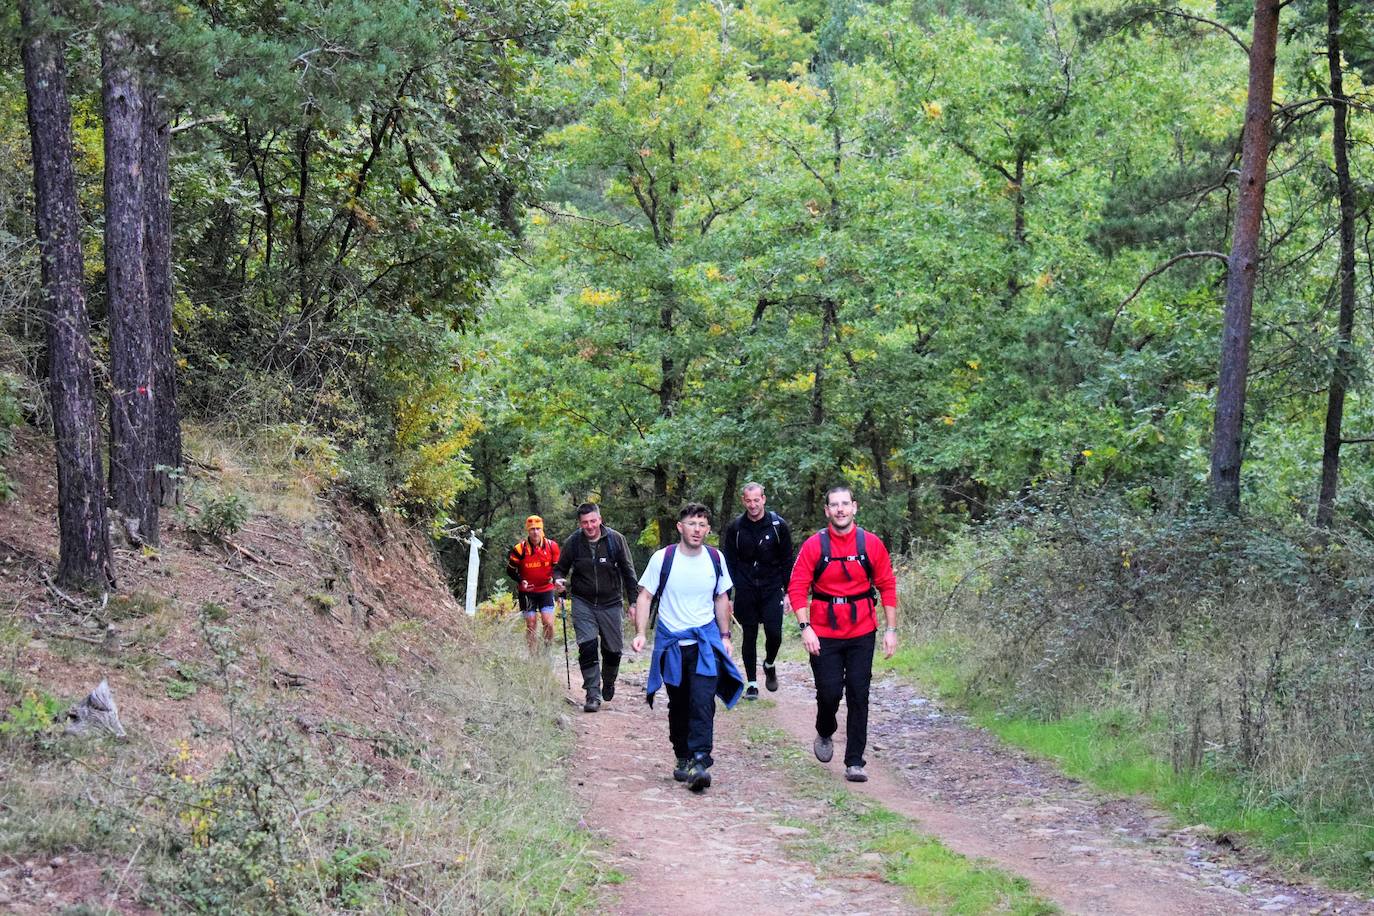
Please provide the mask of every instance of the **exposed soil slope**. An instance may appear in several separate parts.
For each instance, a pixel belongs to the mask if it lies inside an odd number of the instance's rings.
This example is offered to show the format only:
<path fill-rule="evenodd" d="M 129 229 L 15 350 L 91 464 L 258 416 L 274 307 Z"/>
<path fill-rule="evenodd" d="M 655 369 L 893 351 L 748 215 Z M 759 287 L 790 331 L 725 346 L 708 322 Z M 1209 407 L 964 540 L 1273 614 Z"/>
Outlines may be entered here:
<path fill-rule="evenodd" d="M 6 466 L 18 482 L 19 499 L 0 508 L 0 625 L 12 620 L 31 630 L 32 638 L 8 645 L 0 666 L 12 676 L 7 682 L 32 684 L 60 698 L 75 700 L 107 678 L 135 751 L 153 761 L 191 731 L 193 719 L 216 724 L 226 715 L 223 696 L 203 675 L 214 666 L 197 623 L 200 610 L 210 602 L 223 609 L 217 624 L 230 629 L 244 650 L 237 672 L 266 693 L 286 701 L 302 733 L 344 743 L 389 780 L 402 777 L 369 736 L 406 714 L 415 677 L 429 664 L 424 647 L 463 637 L 466 621 L 439 573 L 426 534 L 335 500 L 319 498 L 306 518 L 256 511 L 229 545 L 204 543 L 164 509 L 160 549 L 117 548 L 120 592 L 105 606 L 89 596 L 63 595 L 49 585 L 57 554 L 55 489 L 51 445 L 30 432 Z M 79 855 L 0 858 L 0 911 L 48 912 L 79 903 L 136 913 L 137 868 Z M 0 711 L 19 700 L 0 681 Z M 187 769 L 207 770 L 214 761 L 198 755 Z M 111 865 L 125 876 L 116 884 L 101 874 Z"/>

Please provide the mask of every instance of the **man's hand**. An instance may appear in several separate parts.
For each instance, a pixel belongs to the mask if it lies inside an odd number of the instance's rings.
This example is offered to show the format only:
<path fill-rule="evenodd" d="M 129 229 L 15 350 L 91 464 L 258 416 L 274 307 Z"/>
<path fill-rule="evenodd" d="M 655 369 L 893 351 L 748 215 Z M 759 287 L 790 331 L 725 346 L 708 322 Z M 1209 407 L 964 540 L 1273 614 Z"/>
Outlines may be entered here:
<path fill-rule="evenodd" d="M 633 638 L 631 643 L 632 651 L 637 654 L 644 649 L 646 642 L 646 638 L 645 634 L 636 634 Z"/>
<path fill-rule="evenodd" d="M 527 580 L 522 579 L 520 582 L 520 589 L 523 591 L 530 591 L 530 585 Z"/>
<path fill-rule="evenodd" d="M 802 644 L 808 653 L 814 656 L 819 655 L 820 651 L 819 639 L 813 628 L 809 626 L 802 630 L 801 637 Z"/>
<path fill-rule="evenodd" d="M 727 657 L 733 657 L 733 651 L 731 638 L 727 635 L 722 637 L 721 641 L 726 653 Z"/>
<path fill-rule="evenodd" d="M 566 590 L 566 579 L 554 579 L 554 583 L 557 591 L 561 593 Z"/>
<path fill-rule="evenodd" d="M 897 633 L 893 630 L 889 629 L 885 631 L 883 642 L 884 655 L 887 659 L 892 657 L 897 647 L 898 641 Z"/>

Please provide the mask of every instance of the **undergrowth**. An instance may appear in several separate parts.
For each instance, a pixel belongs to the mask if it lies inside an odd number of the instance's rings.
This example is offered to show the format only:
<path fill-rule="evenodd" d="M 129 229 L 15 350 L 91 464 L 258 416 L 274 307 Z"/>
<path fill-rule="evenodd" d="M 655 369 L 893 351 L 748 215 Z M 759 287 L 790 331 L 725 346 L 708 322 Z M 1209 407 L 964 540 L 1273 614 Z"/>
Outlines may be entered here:
<path fill-rule="evenodd" d="M 1361 539 L 1318 539 L 1309 531 L 1180 508 L 1143 509 L 1122 500 L 1041 495 L 938 554 L 917 558 L 904 576 L 903 617 L 916 645 L 901 652 L 894 664 L 961 704 L 1007 740 L 1057 760 L 1070 773 L 1117 792 L 1148 794 L 1184 818 L 1259 840 L 1280 858 L 1348 886 L 1373 887 L 1374 831 L 1367 814 L 1374 806 L 1374 620 L 1374 547 Z"/>
<path fill-rule="evenodd" d="M 340 721 L 316 721 L 283 705 L 247 675 L 234 634 L 204 613 L 200 631 L 217 662 L 201 679 L 201 692 L 215 690 L 224 702 L 211 721 L 193 720 L 189 734 L 166 747 L 140 737 L 124 742 L 62 739 L 52 714 L 66 704 L 9 673 L 3 686 L 13 701 L 0 720 L 0 747 L 10 765 L 0 790 L 0 854 L 88 854 L 108 863 L 106 891 L 122 889 L 158 911 L 211 913 L 576 912 L 592 904 L 594 885 L 617 876 L 598 874 L 591 836 L 582 829 L 563 772 L 572 743 L 559 694 L 543 660 L 526 663 L 505 631 L 476 632 L 460 652 L 443 655 L 383 732 Z"/>

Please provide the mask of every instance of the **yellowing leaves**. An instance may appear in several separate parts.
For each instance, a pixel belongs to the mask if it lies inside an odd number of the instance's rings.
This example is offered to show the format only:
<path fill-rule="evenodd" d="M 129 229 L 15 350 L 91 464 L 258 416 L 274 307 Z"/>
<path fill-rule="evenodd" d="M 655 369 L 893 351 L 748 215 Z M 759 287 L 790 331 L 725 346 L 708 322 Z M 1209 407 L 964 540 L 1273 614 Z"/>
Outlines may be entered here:
<path fill-rule="evenodd" d="M 579 300 L 583 305 L 595 308 L 603 307 L 617 302 L 620 298 L 620 292 L 612 290 L 601 290 L 588 287 L 584 287 L 580 292 Z"/>
<path fill-rule="evenodd" d="M 1034 281 L 1034 285 L 1037 290 L 1042 291 L 1047 290 L 1053 286 L 1054 280 L 1053 274 L 1047 271 L 1037 276 Z"/>
<path fill-rule="evenodd" d="M 939 119 L 943 113 L 943 106 L 937 101 L 930 100 L 922 102 L 922 108 L 927 118 L 932 120 Z"/>

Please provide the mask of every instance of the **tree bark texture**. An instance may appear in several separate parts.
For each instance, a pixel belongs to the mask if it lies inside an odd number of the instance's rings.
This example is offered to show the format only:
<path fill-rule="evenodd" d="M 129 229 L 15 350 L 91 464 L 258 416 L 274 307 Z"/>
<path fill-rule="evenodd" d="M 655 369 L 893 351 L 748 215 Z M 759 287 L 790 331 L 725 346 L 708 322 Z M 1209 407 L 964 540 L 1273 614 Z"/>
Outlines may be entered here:
<path fill-rule="evenodd" d="M 20 9 L 25 35 L 22 51 L 34 169 L 37 235 L 40 244 L 45 323 L 47 336 L 50 393 L 56 452 L 58 494 L 59 560 L 57 579 L 61 585 L 115 585 L 108 526 L 88 320 L 86 310 L 71 130 L 71 115 L 61 41 L 39 22 L 49 11 L 39 2 L 21 2 Z"/>
<path fill-rule="evenodd" d="M 141 150 L 144 202 L 145 265 L 148 313 L 153 369 L 154 414 L 152 448 L 154 466 L 175 470 L 182 467 L 182 444 L 178 404 L 173 329 L 173 288 L 171 266 L 171 231 L 169 165 L 170 126 L 154 89 L 145 83 Z M 170 471 L 155 471 L 155 497 L 163 507 L 178 504 L 180 496 L 180 476 Z"/>
<path fill-rule="evenodd" d="M 104 124 L 105 267 L 109 304 L 112 392 L 111 397 L 111 489 L 114 506 L 123 513 L 127 524 L 137 523 L 137 536 L 152 545 L 158 542 L 158 503 L 154 496 L 154 466 L 153 449 L 155 385 L 145 277 L 141 124 L 143 113 L 139 80 L 128 38 L 114 31 L 102 41 L 102 97 Z"/>
<path fill-rule="evenodd" d="M 1341 0 L 1327 0 L 1327 52 L 1333 124 L 1333 152 L 1340 216 L 1339 307 L 1334 359 L 1325 421 L 1321 475 L 1316 517 L 1318 527 L 1328 527 L 1332 524 L 1339 481 L 1340 453 L 1345 400 L 1353 368 L 1353 332 L 1356 306 L 1355 275 L 1356 268 L 1355 243 L 1356 199 L 1351 177 L 1348 150 L 1349 103 L 1344 92 L 1340 42 Z"/>
<path fill-rule="evenodd" d="M 1279 0 L 1256 0 L 1250 56 L 1248 97 L 1242 140 L 1242 162 L 1228 271 L 1211 455 L 1210 496 L 1213 506 L 1233 513 L 1239 511 L 1244 417 L 1254 293 L 1258 264 L 1272 120 L 1272 105 L 1280 5 Z"/>

